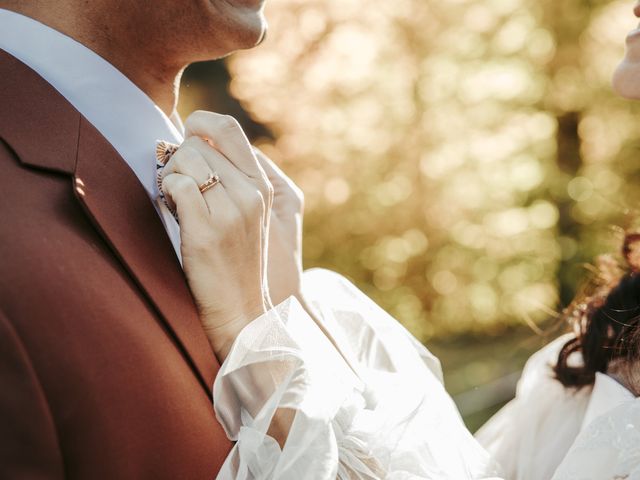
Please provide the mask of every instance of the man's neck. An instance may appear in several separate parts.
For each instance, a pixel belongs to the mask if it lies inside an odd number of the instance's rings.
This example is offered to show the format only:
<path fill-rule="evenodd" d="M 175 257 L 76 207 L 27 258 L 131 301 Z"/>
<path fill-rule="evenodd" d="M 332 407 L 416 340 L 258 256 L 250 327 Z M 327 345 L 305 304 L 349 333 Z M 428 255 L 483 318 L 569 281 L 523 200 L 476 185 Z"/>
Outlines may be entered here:
<path fill-rule="evenodd" d="M 126 76 L 153 100 L 153 102 L 170 118 L 176 110 L 179 93 L 180 80 L 184 68 L 180 67 L 169 68 L 160 66 L 158 62 L 145 62 L 132 57 L 113 55 L 113 49 L 102 48 L 98 45 L 93 45 L 76 38 L 80 42 L 104 58 Z"/>
<path fill-rule="evenodd" d="M 67 11 L 68 5 L 59 1 L 55 9 L 41 8 L 39 2 L 24 2 L 0 0 L 0 6 L 30 17 L 63 33 L 84 45 L 109 62 L 148 95 L 157 106 L 170 117 L 175 112 L 177 104 L 180 78 L 185 66 L 164 64 L 159 60 L 167 58 L 159 50 L 160 46 L 145 45 L 143 39 L 131 39 L 114 30 L 110 25 L 98 24 L 87 16 L 78 15 L 73 11 Z"/>

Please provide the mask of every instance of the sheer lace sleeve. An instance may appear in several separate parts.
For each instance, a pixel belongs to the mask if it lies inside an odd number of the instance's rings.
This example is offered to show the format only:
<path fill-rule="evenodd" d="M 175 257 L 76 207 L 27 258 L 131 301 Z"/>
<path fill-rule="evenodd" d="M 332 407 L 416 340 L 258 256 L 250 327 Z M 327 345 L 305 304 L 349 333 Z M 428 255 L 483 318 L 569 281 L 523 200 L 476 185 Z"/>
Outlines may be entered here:
<path fill-rule="evenodd" d="M 362 386 L 327 339 L 294 298 L 290 298 L 274 310 L 254 321 L 241 332 L 222 367 L 214 386 L 214 404 L 216 413 L 229 438 L 237 442 L 218 477 L 226 479 L 291 479 L 312 478 L 320 480 L 336 478 L 341 460 L 345 468 L 362 471 L 363 476 L 352 476 L 343 478 L 366 478 L 375 466 L 356 437 L 350 438 L 345 434 L 349 429 L 349 409 L 359 409 L 359 405 L 344 405 Z M 283 449 L 268 432 L 276 412 L 288 412 L 292 419 Z M 342 407 L 342 415 L 337 415 Z"/>
<path fill-rule="evenodd" d="M 222 366 L 214 385 L 214 409 L 229 438 L 236 442 L 219 475 L 219 479 L 355 480 L 432 478 L 440 480 L 495 479 L 493 465 L 489 457 L 466 429 L 453 402 L 443 387 L 440 366 L 436 358 L 402 326 L 344 278 L 326 270 L 306 271 L 303 280 L 305 298 L 318 317 L 319 327 L 293 297 L 250 324 L 241 332 Z M 327 338 L 323 332 L 327 332 L 336 346 Z"/>

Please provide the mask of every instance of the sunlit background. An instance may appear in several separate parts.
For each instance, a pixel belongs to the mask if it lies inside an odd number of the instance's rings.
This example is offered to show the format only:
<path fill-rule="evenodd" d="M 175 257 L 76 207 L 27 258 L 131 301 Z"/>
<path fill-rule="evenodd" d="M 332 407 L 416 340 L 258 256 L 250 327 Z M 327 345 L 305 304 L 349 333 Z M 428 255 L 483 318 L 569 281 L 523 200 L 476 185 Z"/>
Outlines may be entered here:
<path fill-rule="evenodd" d="M 287 171 L 306 193 L 305 267 L 321 266 L 342 272 L 391 313 L 443 360 L 447 385 L 473 430 L 513 394 L 514 383 L 527 356 L 560 332 L 554 313 L 570 300 L 593 255 L 614 248 L 621 237 L 615 226 L 628 226 L 638 200 L 638 106 L 616 98 L 609 87 L 610 75 L 623 53 L 625 33 L 635 26 L 631 0 L 268 0 L 267 12 L 271 31 L 261 47 L 232 56 L 228 61 L 194 65 L 184 75 L 181 104 L 183 117 L 198 107 L 236 115 L 254 141 Z"/>

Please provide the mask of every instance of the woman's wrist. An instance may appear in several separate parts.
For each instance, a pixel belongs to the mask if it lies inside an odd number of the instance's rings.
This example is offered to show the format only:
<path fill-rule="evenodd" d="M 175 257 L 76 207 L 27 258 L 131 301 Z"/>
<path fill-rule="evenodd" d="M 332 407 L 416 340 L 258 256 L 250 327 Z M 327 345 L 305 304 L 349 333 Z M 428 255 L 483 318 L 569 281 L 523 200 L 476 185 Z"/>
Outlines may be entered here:
<path fill-rule="evenodd" d="M 243 329 L 254 320 L 258 318 L 266 313 L 266 308 L 261 307 L 255 309 L 248 313 L 244 313 L 234 317 L 230 320 L 223 323 L 203 319 L 205 333 L 214 352 L 221 365 L 230 352 L 231 348 Z M 208 328 L 207 325 L 213 325 Z"/>

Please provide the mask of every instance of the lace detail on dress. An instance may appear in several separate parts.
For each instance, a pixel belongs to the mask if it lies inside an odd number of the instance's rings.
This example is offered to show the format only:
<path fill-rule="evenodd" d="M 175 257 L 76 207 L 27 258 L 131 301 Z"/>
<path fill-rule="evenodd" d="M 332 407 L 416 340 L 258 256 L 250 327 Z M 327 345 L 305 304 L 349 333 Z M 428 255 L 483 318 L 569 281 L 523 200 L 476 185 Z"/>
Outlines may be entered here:
<path fill-rule="evenodd" d="M 579 435 L 571 450 L 554 475 L 553 480 L 590 480 L 594 479 L 611 480 L 623 479 L 634 480 L 640 480 L 640 400 L 634 399 L 621 405 L 608 413 L 597 418 Z"/>

